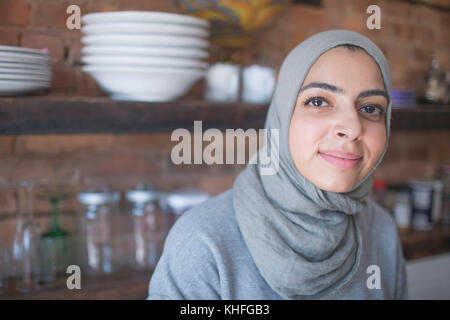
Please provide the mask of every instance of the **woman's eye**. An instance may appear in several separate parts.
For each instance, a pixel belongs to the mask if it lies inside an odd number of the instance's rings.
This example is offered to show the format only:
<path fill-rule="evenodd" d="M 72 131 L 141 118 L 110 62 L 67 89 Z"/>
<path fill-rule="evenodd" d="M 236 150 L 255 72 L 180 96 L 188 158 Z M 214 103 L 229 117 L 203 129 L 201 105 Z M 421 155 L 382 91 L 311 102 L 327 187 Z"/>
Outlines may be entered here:
<path fill-rule="evenodd" d="M 312 97 L 314 98 L 307 99 L 304 104 L 305 106 L 308 105 L 312 106 L 313 107 L 320 107 L 327 106 L 328 104 L 325 99 L 324 99 L 320 97 Z"/>
<path fill-rule="evenodd" d="M 368 114 L 372 116 L 381 117 L 384 113 L 384 109 L 381 107 L 377 105 L 372 105 L 368 104 L 370 105 L 365 105 L 359 109 Z"/>
<path fill-rule="evenodd" d="M 361 110 L 365 110 L 363 111 L 366 112 L 370 114 L 377 115 L 381 115 L 383 113 L 383 109 L 380 107 L 376 105 L 371 104 L 367 104 L 363 106 L 362 105 Z"/>

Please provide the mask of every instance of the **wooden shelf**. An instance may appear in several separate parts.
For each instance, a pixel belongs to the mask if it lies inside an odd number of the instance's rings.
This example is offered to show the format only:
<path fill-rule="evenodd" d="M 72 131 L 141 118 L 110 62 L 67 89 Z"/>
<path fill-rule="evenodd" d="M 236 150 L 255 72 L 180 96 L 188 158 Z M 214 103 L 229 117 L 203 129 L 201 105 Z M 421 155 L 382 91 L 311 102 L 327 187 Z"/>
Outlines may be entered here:
<path fill-rule="evenodd" d="M 77 289 L 69 290 L 66 285 L 67 278 L 62 277 L 51 283 L 42 285 L 35 292 L 21 293 L 16 290 L 14 282 L 10 281 L 5 289 L 0 294 L 0 300 L 20 300 L 24 299 L 29 300 L 94 300 L 102 299 L 121 300 L 145 300 L 148 296 L 147 292 L 152 270 L 144 271 L 140 271 L 124 270 L 111 275 L 105 275 L 94 277 L 81 277 L 81 289 Z"/>
<path fill-rule="evenodd" d="M 0 135 L 33 134 L 64 134 L 87 133 L 141 133 L 170 132 L 175 129 L 182 128 L 193 130 L 194 120 L 202 120 L 202 129 L 213 128 L 223 129 L 230 128 L 241 128 L 245 130 L 249 128 L 263 128 L 267 106 L 244 104 L 211 103 L 206 101 L 185 101 L 165 103 L 151 103 L 114 101 L 107 98 L 92 97 L 88 98 L 58 97 L 27 97 L 25 98 L 0 98 Z"/>
<path fill-rule="evenodd" d="M 426 231 L 409 231 L 408 233 L 400 234 L 404 255 L 406 260 L 410 260 L 422 258 L 429 256 L 450 252 L 450 225 L 435 225 L 432 230 Z"/>
<path fill-rule="evenodd" d="M 177 128 L 185 128 L 193 131 L 193 120 L 202 120 L 202 130 L 210 128 L 226 129 L 241 128 L 245 130 L 249 128 L 263 129 L 268 105 L 256 105 L 240 103 L 214 103 L 206 101 L 185 101 L 157 103 L 114 101 L 106 97 L 65 97 L 37 96 L 35 97 L 22 97 L 0 98 L 0 135 L 39 134 L 69 134 L 92 133 L 143 133 L 170 132 Z M 393 109 L 391 130 L 411 130 L 450 129 L 450 105 L 418 105 L 410 108 Z"/>

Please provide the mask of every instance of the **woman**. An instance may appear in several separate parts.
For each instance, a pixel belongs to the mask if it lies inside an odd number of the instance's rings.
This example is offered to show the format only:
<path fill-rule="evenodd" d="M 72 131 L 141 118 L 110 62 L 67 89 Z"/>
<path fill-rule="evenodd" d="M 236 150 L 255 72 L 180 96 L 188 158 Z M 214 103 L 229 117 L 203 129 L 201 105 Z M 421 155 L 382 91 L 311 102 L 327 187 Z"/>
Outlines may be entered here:
<path fill-rule="evenodd" d="M 371 176 L 386 152 L 390 130 L 391 98 L 391 81 L 388 63 L 379 48 L 367 38 L 357 33 L 343 30 L 331 30 L 314 35 L 293 49 L 286 58 L 280 70 L 277 85 L 265 124 L 265 129 L 279 129 L 279 140 L 270 138 L 260 152 L 276 152 L 280 164 L 274 174 L 261 174 L 261 164 L 249 165 L 239 174 L 232 188 L 184 214 L 169 233 L 162 256 L 153 274 L 149 288 L 149 299 L 402 299 L 407 297 L 405 263 L 395 223 L 389 214 L 371 199 Z"/>

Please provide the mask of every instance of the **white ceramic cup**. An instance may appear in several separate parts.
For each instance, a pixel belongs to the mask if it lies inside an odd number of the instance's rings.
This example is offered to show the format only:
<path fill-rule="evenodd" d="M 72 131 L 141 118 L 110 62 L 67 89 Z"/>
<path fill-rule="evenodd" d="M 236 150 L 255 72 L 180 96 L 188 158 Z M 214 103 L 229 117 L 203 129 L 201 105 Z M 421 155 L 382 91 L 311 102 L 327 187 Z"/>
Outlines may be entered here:
<path fill-rule="evenodd" d="M 239 100 L 240 77 L 240 66 L 226 63 L 215 63 L 209 68 L 206 77 L 206 86 L 204 96 L 206 100 L 218 102 L 235 102 Z"/>
<path fill-rule="evenodd" d="M 245 67 L 243 71 L 243 84 L 242 101 L 249 103 L 262 104 L 266 104 L 270 103 L 273 93 L 275 86 L 276 77 L 274 69 L 257 65 L 250 65 L 252 66 Z"/>

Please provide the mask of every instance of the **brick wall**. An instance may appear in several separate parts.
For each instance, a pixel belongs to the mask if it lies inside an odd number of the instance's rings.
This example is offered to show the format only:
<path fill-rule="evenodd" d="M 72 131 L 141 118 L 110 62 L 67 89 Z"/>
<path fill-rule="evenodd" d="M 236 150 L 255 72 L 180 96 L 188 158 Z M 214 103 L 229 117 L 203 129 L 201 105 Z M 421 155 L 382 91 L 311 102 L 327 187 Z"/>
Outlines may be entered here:
<path fill-rule="evenodd" d="M 169 161 L 171 148 L 173 144 L 168 134 L 84 135 L 8 136 L 0 138 L 0 177 L 8 179 L 34 178 L 43 177 L 57 179 L 75 177 L 79 187 L 87 181 L 98 179 L 106 181 L 122 190 L 141 180 L 152 181 L 158 189 L 169 190 L 178 187 L 198 187 L 215 195 L 231 187 L 235 177 L 244 166 L 221 165 L 211 166 L 206 165 L 176 166 Z M 402 1 L 349 0 L 344 1 L 324 0 L 322 7 L 293 5 L 267 30 L 258 36 L 255 46 L 249 50 L 249 56 L 254 56 L 254 61 L 278 68 L 287 53 L 295 46 L 310 35 L 323 30 L 341 28 L 360 32 L 372 39 L 382 48 L 391 64 L 394 87 L 413 87 L 428 67 L 428 59 L 433 49 L 438 52 L 442 63 L 446 68 L 450 67 L 449 33 L 450 12 Z M 49 49 L 54 77 L 52 87 L 46 94 L 50 95 L 93 96 L 104 95 L 92 79 L 80 71 L 80 32 L 65 29 L 66 9 L 69 4 L 79 4 L 83 14 L 100 11 L 129 10 L 150 10 L 178 12 L 172 1 L 142 0 L 0 0 L 0 44 Z M 386 179 L 393 183 L 401 183 L 412 177 L 433 177 L 439 164 L 450 161 L 450 131 L 392 132 L 389 150 L 382 165 L 377 169 L 375 176 Z M 2 203 L 10 203 L 0 215 L 0 235 L 8 237 L 13 231 L 13 222 L 5 217 L 13 216 L 14 206 L 9 197 L 0 195 Z M 382 11 L 381 30 L 368 30 L 365 26 L 367 15 L 365 11 L 369 4 L 378 4 Z M 36 212 L 49 212 L 49 204 L 36 200 L 35 207 Z M 63 210 L 72 211 L 78 207 L 74 198 L 63 203 Z M 198 88 L 188 94 L 188 98 L 199 98 L 201 93 Z M 65 220 L 66 228 L 72 228 L 73 218 L 69 217 Z M 41 215 L 41 224 L 48 224 L 48 216 Z"/>

